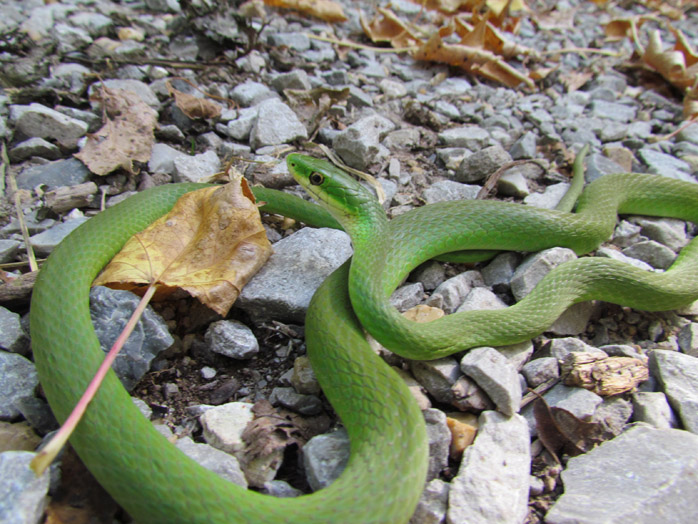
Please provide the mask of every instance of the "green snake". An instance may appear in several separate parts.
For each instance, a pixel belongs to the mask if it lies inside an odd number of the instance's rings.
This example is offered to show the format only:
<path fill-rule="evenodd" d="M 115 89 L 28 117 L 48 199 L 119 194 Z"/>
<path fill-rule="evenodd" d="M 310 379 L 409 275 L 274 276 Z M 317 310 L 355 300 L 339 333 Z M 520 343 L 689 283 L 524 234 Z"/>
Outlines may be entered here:
<path fill-rule="evenodd" d="M 667 272 L 647 272 L 613 260 L 584 257 L 556 267 L 525 299 L 505 310 L 457 313 L 423 325 L 406 321 L 389 303 L 390 294 L 418 263 L 450 252 L 474 250 L 477 256 L 504 250 L 533 251 L 561 245 L 583 255 L 611 236 L 619 213 L 663 216 L 698 222 L 698 185 L 654 175 L 622 174 L 605 176 L 588 185 L 578 200 L 575 213 L 490 201 L 463 201 L 426 205 L 389 221 L 372 193 L 329 162 L 293 153 L 286 160 L 293 177 L 326 209 L 273 191 L 256 188 L 255 193 L 269 212 L 286 214 L 310 224 L 344 228 L 352 237 L 354 257 L 331 275 L 316 292 L 306 317 L 307 351 L 323 390 L 349 432 L 352 454 L 345 471 L 329 488 L 293 499 L 275 498 L 231 485 L 189 459 L 160 435 L 138 410 L 111 371 L 70 441 L 94 476 L 136 520 L 145 523 L 401 523 L 410 519 L 424 486 L 428 456 L 424 419 L 401 379 L 366 344 L 363 328 L 392 350 L 408 358 L 432 359 L 480 345 L 503 345 L 526 340 L 544 331 L 570 304 L 595 298 L 646 310 L 671 310 L 698 299 L 698 239 L 691 240 Z M 177 184 L 149 189 L 97 215 L 68 236 L 46 261 L 35 285 L 31 307 L 31 331 L 34 355 L 42 386 L 57 419 L 65 420 L 104 357 L 89 316 L 89 283 L 126 240 L 168 211 L 180 195 L 201 186 Z"/>

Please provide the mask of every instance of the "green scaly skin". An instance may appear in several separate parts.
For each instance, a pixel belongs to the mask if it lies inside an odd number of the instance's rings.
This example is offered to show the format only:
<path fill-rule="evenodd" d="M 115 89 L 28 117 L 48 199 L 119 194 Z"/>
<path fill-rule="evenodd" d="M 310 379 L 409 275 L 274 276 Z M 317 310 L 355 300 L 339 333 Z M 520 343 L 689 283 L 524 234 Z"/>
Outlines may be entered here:
<path fill-rule="evenodd" d="M 497 345 L 521 341 L 541 332 L 571 303 L 596 297 L 642 309 L 671 309 L 698 299 L 698 243 L 693 240 L 666 274 L 646 273 L 609 260 L 585 259 L 564 264 L 549 274 L 527 298 L 510 309 L 453 315 L 426 325 L 407 324 L 386 299 L 408 272 L 425 259 L 458 249 L 534 251 L 562 244 L 584 254 L 609 236 L 618 212 L 673 217 L 698 221 L 698 186 L 652 175 L 613 175 L 592 183 L 581 197 L 575 214 L 493 202 L 468 201 L 427 206 L 390 221 L 365 189 L 329 163 L 294 153 L 286 159 L 295 178 L 319 200 L 352 236 L 356 255 L 324 282 L 312 300 L 306 320 L 308 354 L 325 393 L 350 433 L 352 455 L 344 474 L 327 489 L 294 499 L 277 499 L 235 487 L 191 461 L 168 442 L 140 414 L 111 371 L 70 441 L 97 479 L 137 521 L 152 523 L 399 523 L 408 521 L 424 486 L 427 460 L 427 442 L 422 416 L 403 383 L 366 345 L 360 322 L 385 345 L 410 358 L 434 358 L 475 345 Z M 182 184 L 160 187 L 139 194 L 93 218 L 63 241 L 45 264 L 35 286 L 31 311 L 32 346 L 41 381 L 54 413 L 62 422 L 74 406 L 103 358 L 90 321 L 88 305 L 89 286 L 95 275 L 128 238 L 168 211 L 179 196 L 200 186 Z M 337 227 L 337 223 L 305 202 L 267 190 L 254 190 L 270 211 L 286 213 L 312 224 Z"/>

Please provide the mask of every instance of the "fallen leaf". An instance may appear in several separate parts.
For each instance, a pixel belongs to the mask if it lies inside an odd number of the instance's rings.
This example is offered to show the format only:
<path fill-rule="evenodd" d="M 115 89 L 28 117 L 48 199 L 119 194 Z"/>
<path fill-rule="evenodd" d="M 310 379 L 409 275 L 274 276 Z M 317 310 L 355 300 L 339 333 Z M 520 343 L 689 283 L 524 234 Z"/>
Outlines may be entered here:
<path fill-rule="evenodd" d="M 174 97 L 176 106 L 187 116 L 192 119 L 203 118 L 203 119 L 219 117 L 222 111 L 221 105 L 207 98 L 198 98 L 195 96 L 178 90 L 173 87 L 168 82 L 167 87 L 170 95 Z"/>
<path fill-rule="evenodd" d="M 428 41 L 412 54 L 415 59 L 420 60 L 440 62 L 460 67 L 470 72 L 492 79 L 512 88 L 516 87 L 523 83 L 531 88 L 535 87 L 533 80 L 524 72 L 520 72 L 505 62 L 503 58 L 485 49 L 458 44 L 450 44 L 443 41 L 442 31 L 446 37 L 452 31 L 446 27 L 438 32 L 434 33 Z"/>
<path fill-rule="evenodd" d="M 451 434 L 451 440 L 449 456 L 453 459 L 458 461 L 466 448 L 471 445 L 475 438 L 479 427 L 478 419 L 477 415 L 470 413 L 465 413 L 457 412 L 448 414 L 446 421 Z"/>
<path fill-rule="evenodd" d="M 179 288 L 184 290 L 224 317 L 244 286 L 270 256 L 271 250 L 256 204 L 244 178 L 236 173 L 229 184 L 209 187 L 184 195 L 169 213 L 129 240 L 122 250 L 110 263 L 95 281 L 95 285 L 107 285 L 114 288 L 136 290 L 148 285 L 155 277 L 160 296 Z"/>
<path fill-rule="evenodd" d="M 600 443 L 613 437 L 602 423 L 594 422 L 587 422 L 580 419 L 570 412 L 562 408 L 550 407 L 540 395 L 533 405 L 533 410 L 538 436 L 544 446 L 559 462 L 558 453 L 562 453 L 574 456 L 587 452 Z"/>
<path fill-rule="evenodd" d="M 101 102 L 106 120 L 104 126 L 94 134 L 88 134 L 86 143 L 82 150 L 74 156 L 80 160 L 96 175 L 106 175 L 119 168 L 123 168 L 130 173 L 135 174 L 133 162 L 146 162 L 150 159 L 154 136 L 153 131 L 157 122 L 157 112 L 150 107 L 135 93 L 120 89 L 112 89 L 103 86 L 89 98 L 93 101 Z"/>
<path fill-rule="evenodd" d="M 330 422 L 328 415 L 320 415 L 312 417 L 302 417 L 288 410 L 281 408 L 274 408 L 268 401 L 263 399 L 255 403 L 252 410 L 256 417 L 246 426 L 241 438 L 246 444 L 245 453 L 248 461 L 263 456 L 267 456 L 278 450 L 283 449 L 291 445 L 297 445 L 301 447 L 311 438 L 316 435 L 327 431 Z"/>
<path fill-rule="evenodd" d="M 417 34 L 391 10 L 386 8 L 377 8 L 379 15 L 375 16 L 370 22 L 365 19 L 362 12 L 360 18 L 361 25 L 366 35 L 375 43 L 390 43 L 392 47 L 396 49 L 415 46 L 421 43 L 421 41 Z"/>
<path fill-rule="evenodd" d="M 328 22 L 342 22 L 347 20 L 341 5 L 330 0 L 264 0 L 264 4 L 274 7 L 278 7 L 297 10 L 305 14 L 319 18 Z"/>

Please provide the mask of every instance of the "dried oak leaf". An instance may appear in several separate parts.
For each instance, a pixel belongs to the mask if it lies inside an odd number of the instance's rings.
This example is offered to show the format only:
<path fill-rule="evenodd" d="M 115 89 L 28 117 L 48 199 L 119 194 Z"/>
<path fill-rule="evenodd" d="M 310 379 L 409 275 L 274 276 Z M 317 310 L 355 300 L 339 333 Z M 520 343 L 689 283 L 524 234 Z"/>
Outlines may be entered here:
<path fill-rule="evenodd" d="M 517 70 L 505 62 L 500 56 L 486 49 L 460 44 L 447 44 L 442 38 L 451 34 L 452 28 L 443 28 L 431 36 L 428 41 L 418 48 L 411 56 L 418 60 L 441 62 L 460 67 L 474 74 L 478 74 L 485 77 L 499 82 L 511 88 L 518 87 L 522 82 L 531 88 L 535 87 L 533 80 L 525 73 Z"/>
<path fill-rule="evenodd" d="M 222 111 L 221 105 L 207 98 L 198 98 L 195 96 L 178 90 L 174 88 L 168 83 L 167 85 L 170 95 L 174 97 L 176 106 L 188 117 L 192 119 L 203 118 L 203 119 L 212 118 L 216 118 L 220 116 Z"/>
<path fill-rule="evenodd" d="M 316 17 L 328 22 L 343 22 L 347 20 L 341 5 L 330 0 L 264 0 L 264 4 L 274 7 L 278 7 L 297 10 L 305 14 Z"/>
<path fill-rule="evenodd" d="M 685 38 L 678 48 L 664 50 L 659 30 L 650 32 L 649 40 L 642 57 L 643 61 L 662 75 L 668 81 L 673 85 L 680 88 L 685 89 L 691 88 L 698 80 L 698 69 L 695 60 L 692 65 L 687 64 L 687 58 L 692 61 L 695 58 L 690 47 L 686 48 L 687 42 Z"/>
<path fill-rule="evenodd" d="M 377 8 L 378 14 L 370 22 L 365 19 L 362 12 L 360 15 L 360 22 L 365 33 L 373 42 L 378 43 L 383 42 L 390 43 L 392 47 L 397 49 L 406 47 L 410 47 L 421 44 L 421 40 L 417 34 L 391 10 L 386 8 Z"/>
<path fill-rule="evenodd" d="M 312 417 L 302 417 L 288 410 L 275 408 L 266 400 L 260 400 L 254 404 L 252 411 L 256 416 L 246 427 L 242 435 L 242 440 L 246 443 L 245 454 L 250 460 L 260 457 L 269 455 L 275 451 L 294 444 L 301 447 L 312 437 L 327 431 L 331 422 L 326 414 Z"/>
<path fill-rule="evenodd" d="M 570 412 L 562 408 L 549 406 L 544 398 L 540 397 L 534 403 L 533 410 L 538 436 L 545 447 L 559 462 L 558 453 L 562 453 L 574 456 L 587 452 L 600 443 L 613 437 L 604 425 L 598 422 L 587 422 L 580 419 Z"/>
<path fill-rule="evenodd" d="M 157 113 L 136 94 L 125 90 L 102 87 L 93 94 L 90 99 L 102 103 L 106 121 L 102 128 L 94 134 L 89 134 L 84 148 L 74 156 L 80 160 L 96 175 L 105 175 L 119 168 L 123 168 L 130 173 L 135 173 L 133 162 L 146 162 L 150 159 L 154 138 L 153 131 L 157 122 Z"/>
<path fill-rule="evenodd" d="M 230 183 L 223 186 L 213 186 L 185 194 L 167 215 L 155 222 L 147 229 L 131 238 L 95 281 L 95 285 L 108 285 L 115 288 L 137 290 L 147 285 L 155 278 L 160 296 L 179 288 L 184 290 L 221 315 L 225 316 L 243 287 L 267 260 L 271 251 L 257 206 L 244 178 L 238 174 Z"/>

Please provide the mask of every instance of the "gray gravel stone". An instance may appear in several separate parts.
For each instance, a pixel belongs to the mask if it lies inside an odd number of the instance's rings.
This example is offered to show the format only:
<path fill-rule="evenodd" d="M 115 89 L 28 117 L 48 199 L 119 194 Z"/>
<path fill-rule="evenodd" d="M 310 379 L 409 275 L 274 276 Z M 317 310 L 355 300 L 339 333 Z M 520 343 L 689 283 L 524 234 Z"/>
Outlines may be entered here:
<path fill-rule="evenodd" d="M 37 255 L 45 257 L 49 255 L 62 240 L 75 229 L 88 220 L 87 217 L 81 216 L 60 223 L 43 232 L 30 237 L 30 242 Z"/>
<path fill-rule="evenodd" d="M 525 133 L 518 139 L 514 142 L 509 151 L 511 158 L 517 160 L 535 158 L 536 154 L 537 138 L 535 134 L 529 131 Z"/>
<path fill-rule="evenodd" d="M 308 482 L 314 492 L 330 485 L 344 470 L 349 459 L 350 452 L 348 435 L 343 427 L 335 432 L 316 436 L 309 440 L 302 450 L 304 466 Z"/>
<path fill-rule="evenodd" d="M 470 291 L 462 303 L 456 311 L 458 313 L 467 311 L 482 310 L 489 310 L 504 309 L 508 306 L 498 296 L 488 289 L 483 287 L 476 287 Z"/>
<path fill-rule="evenodd" d="M 157 96 L 149 86 L 140 80 L 130 79 L 108 79 L 103 82 L 104 86 L 110 89 L 122 89 L 134 93 L 140 97 L 142 101 L 154 109 L 159 109 L 160 103 Z M 90 89 L 90 94 L 92 94 L 93 88 L 102 84 L 93 84 Z"/>
<path fill-rule="evenodd" d="M 207 330 L 205 335 L 205 339 L 211 350 L 216 353 L 239 360 L 248 360 L 258 354 L 259 350 L 259 344 L 251 329 L 241 322 L 234 320 L 221 320 L 211 324 Z"/>
<path fill-rule="evenodd" d="M 518 198 L 526 198 L 530 193 L 527 180 L 520 172 L 505 172 L 499 179 L 497 186 L 498 193 L 505 196 L 512 196 Z"/>
<path fill-rule="evenodd" d="M 698 358 L 668 350 L 655 350 L 650 353 L 649 364 L 651 374 L 658 380 L 671 405 L 681 420 L 685 429 L 693 433 L 698 433 Z"/>
<path fill-rule="evenodd" d="M 181 438 L 176 441 L 176 447 L 202 466 L 214 472 L 227 481 L 247 489 L 248 484 L 243 472 L 238 461 L 234 456 L 215 448 L 208 444 L 194 442 L 190 437 Z"/>
<path fill-rule="evenodd" d="M 526 379 L 528 385 L 533 388 L 549 380 L 559 378 L 559 367 L 557 359 L 550 357 L 544 357 L 532 360 L 523 366 L 522 373 Z"/>
<path fill-rule="evenodd" d="M 175 174 L 175 159 L 190 156 L 164 143 L 155 143 L 151 150 L 151 157 L 148 163 L 148 169 L 150 173 L 165 173 L 171 175 Z"/>
<path fill-rule="evenodd" d="M 199 418 L 202 425 L 204 438 L 208 444 L 227 453 L 233 454 L 244 450 L 245 445 L 242 439 L 242 433 L 249 422 L 253 420 L 252 405 L 236 401 L 207 409 Z"/>
<path fill-rule="evenodd" d="M 445 281 L 445 271 L 443 265 L 436 261 L 428 261 L 413 271 L 410 278 L 416 282 L 420 282 L 425 290 L 430 291 L 436 289 L 439 285 Z"/>
<path fill-rule="evenodd" d="M 429 465 L 427 473 L 427 481 L 437 478 L 448 465 L 451 439 L 451 432 L 447 424 L 447 418 L 445 413 L 437 409 L 429 408 L 423 412 L 426 424 L 427 433 L 429 444 Z"/>
<path fill-rule="evenodd" d="M 679 332 L 678 337 L 678 342 L 681 349 L 685 354 L 695 357 L 698 357 L 698 323 L 692 322 L 683 326 Z"/>
<path fill-rule="evenodd" d="M 542 193 L 534 193 L 527 195 L 524 199 L 524 204 L 547 209 L 554 209 L 569 189 L 570 184 L 566 183 L 558 183 L 546 187 Z"/>
<path fill-rule="evenodd" d="M 426 304 L 443 309 L 445 313 L 449 314 L 453 312 L 460 306 L 471 291 L 476 287 L 484 285 L 481 274 L 476 271 L 467 271 L 445 281 L 436 288 Z"/>
<path fill-rule="evenodd" d="M 637 217 L 632 220 L 641 227 L 641 234 L 651 239 L 661 243 L 673 250 L 678 251 L 688 244 L 689 240 L 686 233 L 686 225 L 684 221 L 667 218 L 643 217 Z"/>
<path fill-rule="evenodd" d="M 622 173 L 626 171 L 623 167 L 605 156 L 598 153 L 594 153 L 589 156 L 586 165 L 585 178 L 588 184 L 589 183 L 606 174 Z"/>
<path fill-rule="evenodd" d="M 608 356 L 605 352 L 578 339 L 573 337 L 564 337 L 552 339 L 544 345 L 540 352 L 537 356 L 544 357 L 553 357 L 559 362 L 565 359 L 569 353 L 577 352 L 582 353 L 596 353 L 604 357 Z"/>
<path fill-rule="evenodd" d="M 371 115 L 357 121 L 338 134 L 333 142 L 334 149 L 348 165 L 363 170 L 376 161 L 384 148 L 380 143 L 390 131 L 395 130 L 395 124 L 383 116 L 377 115 Z"/>
<path fill-rule="evenodd" d="M 266 264 L 250 281 L 243 289 L 235 305 L 245 311 L 258 321 L 273 319 L 284 321 L 302 322 L 311 298 L 315 291 L 330 273 L 340 266 L 351 254 L 351 247 L 348 235 L 340 230 L 304 228 L 274 244 L 274 252 Z"/>
<path fill-rule="evenodd" d="M 408 524 L 442 524 L 445 520 L 448 503 L 450 484 L 440 479 L 434 479 L 428 482 L 413 515 Z"/>
<path fill-rule="evenodd" d="M 615 249 L 603 246 L 596 250 L 596 256 L 614 259 L 648 271 L 653 271 L 654 269 L 651 265 L 637 258 L 633 258 Z"/>
<path fill-rule="evenodd" d="M 287 73 L 282 73 L 276 76 L 272 81 L 272 85 L 277 91 L 281 92 L 285 89 L 292 89 L 309 90 L 312 86 L 306 72 L 302 69 L 295 69 Z"/>
<path fill-rule="evenodd" d="M 18 241 L 14 240 L 10 240 L 0 239 L 0 265 L 9 262 L 14 261 L 16 256 L 19 252 L 22 245 L 22 243 Z"/>
<path fill-rule="evenodd" d="M 638 156 L 648 167 L 649 172 L 673 178 L 677 178 L 685 180 L 694 180 L 690 176 L 691 168 L 688 163 L 673 156 L 645 147 L 638 151 Z"/>
<path fill-rule="evenodd" d="M 17 405 L 20 399 L 27 396 L 34 396 L 34 391 L 38 383 L 38 376 L 33 363 L 26 358 L 18 354 L 0 351 L 0 420 L 10 421 L 18 417 L 21 413 Z"/>
<path fill-rule="evenodd" d="M 558 384 L 542 396 L 549 406 L 562 408 L 570 412 L 582 420 L 589 420 L 593 415 L 598 405 L 604 402 L 602 398 L 594 393 L 583 388 L 569 387 L 562 384 Z M 533 402 L 524 407 L 521 412 L 528 422 L 531 435 L 537 435 L 535 420 L 533 414 Z"/>
<path fill-rule="evenodd" d="M 661 392 L 638 391 L 632 394 L 633 412 L 633 420 L 639 422 L 644 422 L 658 429 L 668 429 L 679 427 L 679 422 L 668 401 L 665 394 Z"/>
<path fill-rule="evenodd" d="M 421 302 L 424 295 L 424 289 L 421 283 L 417 282 L 415 283 L 410 283 L 402 286 L 392 293 L 390 299 L 390 303 L 400 311 L 403 312 L 417 305 Z"/>
<path fill-rule="evenodd" d="M 545 517 L 545 521 L 551 524 L 597 524 L 601 522 L 653 524 L 659 521 L 670 522 L 695 522 L 698 518 L 698 505 L 693 503 L 698 495 L 698 485 L 695 481 L 695 472 L 698 468 L 698 437 L 688 432 L 671 429 L 657 429 L 641 425 L 631 428 L 620 436 L 604 443 L 587 453 L 570 459 L 562 475 L 565 491 Z"/>
<path fill-rule="evenodd" d="M 273 46 L 282 46 L 301 52 L 310 49 L 310 40 L 306 34 L 301 32 L 292 32 L 290 33 L 270 33 L 267 38 L 268 43 Z"/>
<path fill-rule="evenodd" d="M 463 127 L 457 127 L 448 129 L 442 132 L 438 135 L 439 139 L 444 146 L 449 147 L 463 147 L 472 151 L 476 151 L 488 145 L 490 134 L 488 131 L 478 126 L 465 126 Z"/>
<path fill-rule="evenodd" d="M 451 357 L 446 357 L 429 361 L 410 361 L 410 369 L 415 378 L 437 401 L 449 404 L 453 399 L 452 387 L 460 375 L 459 365 L 455 358 Z"/>
<path fill-rule="evenodd" d="M 655 268 L 662 269 L 668 269 L 676 258 L 676 253 L 669 248 L 658 242 L 651 240 L 639 242 L 622 250 L 622 253 L 627 256 L 638 259 L 650 265 Z"/>
<path fill-rule="evenodd" d="M 269 400 L 275 406 L 281 406 L 301 414 L 310 416 L 322 413 L 322 402 L 317 396 L 297 393 L 294 388 L 288 387 L 275 387 L 271 392 Z"/>
<path fill-rule="evenodd" d="M 57 159 L 61 154 L 58 147 L 42 138 L 34 137 L 26 140 L 15 145 L 8 153 L 9 159 L 13 162 L 19 162 L 32 157 L 40 157 L 51 160 Z"/>
<path fill-rule="evenodd" d="M 634 120 L 636 115 L 636 111 L 635 107 L 615 102 L 610 102 L 603 100 L 596 99 L 591 102 L 591 115 L 612 120 L 618 122 L 622 122 L 626 123 Z"/>
<path fill-rule="evenodd" d="M 126 389 L 130 392 L 150 368 L 151 362 L 158 354 L 171 346 L 174 340 L 161 317 L 149 306 L 148 306 L 117 357 L 112 367 Z M 141 298 L 128 291 L 111 289 L 101 286 L 96 286 L 90 290 L 90 314 L 103 351 L 108 352 L 122 331 Z"/>
<path fill-rule="evenodd" d="M 237 85 L 230 93 L 230 98 L 243 107 L 249 107 L 257 104 L 269 98 L 278 96 L 270 90 L 267 86 L 261 83 L 248 80 L 248 81 Z"/>
<path fill-rule="evenodd" d="M 463 160 L 456 171 L 456 180 L 460 182 L 473 182 L 481 180 L 497 170 L 503 165 L 512 161 L 511 156 L 499 145 L 494 145 L 477 151 Z"/>
<path fill-rule="evenodd" d="M 48 501 L 47 494 L 50 481 L 50 475 L 49 470 L 39 477 L 30 468 L 30 462 L 37 454 L 26 451 L 6 451 L 0 454 L 0 522 L 11 524 L 37 524 L 42 521 Z"/>
<path fill-rule="evenodd" d="M 214 151 L 210 150 L 203 153 L 192 156 L 187 155 L 175 156 L 173 160 L 175 170 L 172 176 L 176 182 L 208 182 L 221 168 L 221 163 L 219 158 Z"/>
<path fill-rule="evenodd" d="M 511 290 L 517 300 L 520 300 L 530 293 L 537 284 L 554 268 L 567 261 L 577 259 L 576 254 L 570 249 L 566 248 L 556 247 L 528 256 L 517 269 L 511 279 Z"/>
<path fill-rule="evenodd" d="M 29 340 L 21 325 L 19 315 L 3 307 L 0 307 L 0 348 L 13 353 L 18 353 L 28 357 L 29 354 Z"/>
<path fill-rule="evenodd" d="M 78 139 L 85 135 L 89 126 L 83 121 L 68 117 L 54 110 L 37 103 L 33 103 L 27 106 L 10 106 L 10 117 L 16 116 L 14 123 L 17 131 L 28 138 L 34 137 L 54 139 L 67 149 L 76 147 Z"/>
<path fill-rule="evenodd" d="M 495 402 L 499 410 L 506 415 L 512 415 L 518 411 L 521 403 L 522 393 L 518 377 L 517 369 L 509 362 L 507 358 L 494 348 L 490 347 L 480 347 L 469 350 L 460 362 L 460 368 L 463 373 L 473 379 L 487 394 L 491 400 Z"/>
<path fill-rule="evenodd" d="M 257 117 L 250 131 L 250 146 L 256 150 L 264 146 L 284 144 L 297 140 L 304 139 L 308 137 L 306 128 L 293 111 L 284 103 L 278 99 L 275 98 L 261 102 L 258 106 L 258 112 Z"/>
<path fill-rule="evenodd" d="M 481 273 L 485 284 L 491 287 L 503 286 L 507 288 L 512 277 L 520 261 L 520 257 L 517 253 L 511 252 L 506 252 L 498 255 L 482 269 Z"/>
<path fill-rule="evenodd" d="M 475 199 L 481 187 L 476 185 L 465 184 L 449 180 L 441 180 L 430 185 L 423 193 L 423 197 L 427 204 L 446 201 L 459 200 L 470 200 Z"/>
<path fill-rule="evenodd" d="M 528 511 L 528 503 L 530 472 L 530 438 L 525 420 L 519 414 L 508 417 L 495 412 L 487 411 L 480 416 L 478 433 L 474 443 L 465 450 L 458 474 L 451 483 L 447 520 L 448 524 L 460 524 L 466 522 L 470 524 L 519 523 L 524 521 Z"/>

